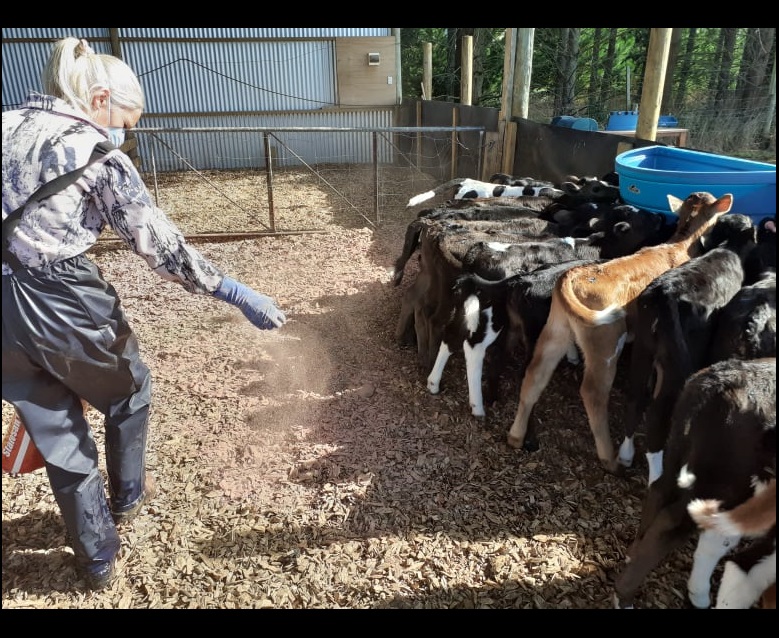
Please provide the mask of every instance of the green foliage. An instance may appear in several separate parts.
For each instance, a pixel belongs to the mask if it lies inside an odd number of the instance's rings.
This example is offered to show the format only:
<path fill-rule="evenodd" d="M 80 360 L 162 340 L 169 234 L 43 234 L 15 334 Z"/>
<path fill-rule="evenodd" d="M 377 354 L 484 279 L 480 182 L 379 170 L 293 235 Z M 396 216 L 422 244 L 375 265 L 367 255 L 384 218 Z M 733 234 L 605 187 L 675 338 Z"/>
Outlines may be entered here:
<path fill-rule="evenodd" d="M 743 147 L 775 145 L 775 118 L 767 122 L 769 86 L 776 48 L 775 29 L 772 42 L 760 42 L 769 62 L 760 86 L 753 86 L 746 102 L 742 92 L 746 68 L 751 61 L 746 56 L 749 28 L 731 29 L 732 41 L 723 36 L 729 32 L 722 28 L 681 28 L 669 99 L 673 98 L 668 114 L 675 115 L 682 126 L 691 130 L 691 144 L 704 149 L 709 143 L 715 152 L 726 152 L 735 145 Z M 651 28 L 579 28 L 576 60 L 567 60 L 563 27 L 534 29 L 532 74 L 528 118 L 547 123 L 555 115 L 571 115 L 594 118 L 604 128 L 611 110 L 633 110 L 640 102 Z M 403 96 L 411 99 L 420 98 L 423 69 L 423 42 L 432 42 L 432 67 L 433 100 L 458 101 L 460 65 L 452 51 L 455 28 L 404 28 L 401 32 L 401 52 Z M 484 29 L 486 37 L 474 40 L 474 57 L 481 55 L 483 74 L 479 99 L 474 93 L 474 105 L 501 108 L 505 52 L 505 28 Z M 564 78 L 567 68 L 572 77 Z"/>

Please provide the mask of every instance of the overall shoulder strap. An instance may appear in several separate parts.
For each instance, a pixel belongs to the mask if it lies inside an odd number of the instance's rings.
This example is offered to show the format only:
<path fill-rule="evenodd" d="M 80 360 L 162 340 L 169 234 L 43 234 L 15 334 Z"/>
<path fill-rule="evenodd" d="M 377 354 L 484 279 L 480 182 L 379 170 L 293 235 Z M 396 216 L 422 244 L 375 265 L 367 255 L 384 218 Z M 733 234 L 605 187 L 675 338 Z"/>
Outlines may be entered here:
<path fill-rule="evenodd" d="M 2 229 L 2 244 L 3 260 L 16 270 L 23 266 L 8 248 L 8 242 L 19 222 L 22 213 L 27 204 L 40 201 L 76 182 L 88 166 L 117 147 L 108 141 L 98 142 L 94 147 L 87 163 L 72 171 L 63 174 L 44 184 L 35 191 L 24 204 L 12 212 L 3 220 Z"/>

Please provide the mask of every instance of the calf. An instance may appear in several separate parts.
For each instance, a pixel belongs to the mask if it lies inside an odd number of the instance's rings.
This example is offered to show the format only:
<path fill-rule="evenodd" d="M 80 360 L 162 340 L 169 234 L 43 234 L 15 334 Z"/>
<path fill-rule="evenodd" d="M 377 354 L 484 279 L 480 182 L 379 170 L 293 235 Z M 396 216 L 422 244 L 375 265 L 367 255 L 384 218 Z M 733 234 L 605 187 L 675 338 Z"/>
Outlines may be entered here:
<path fill-rule="evenodd" d="M 697 530 L 688 510 L 688 504 L 696 499 L 720 501 L 724 509 L 730 509 L 744 502 L 776 475 L 776 358 L 745 361 L 732 359 L 717 363 L 692 375 L 686 383 L 673 412 L 671 430 L 663 463 L 663 474 L 650 485 L 644 500 L 638 532 L 627 553 L 627 563 L 615 582 L 615 602 L 618 607 L 633 607 L 636 593 L 647 576 L 669 553 L 682 545 Z M 688 583 L 688 598 L 695 607 L 706 608 L 710 603 L 711 576 L 719 560 L 741 540 L 740 530 L 711 528 L 700 534 Z"/>
<path fill-rule="evenodd" d="M 701 237 L 711 239 L 711 245 L 720 246 L 660 275 L 643 290 L 636 300 L 636 314 L 632 330 L 634 338 L 631 353 L 628 411 L 625 426 L 625 438 L 619 450 L 618 459 L 623 466 L 631 467 L 634 455 L 634 434 L 642 418 L 646 418 L 646 455 L 649 467 L 649 482 L 655 481 L 662 469 L 662 451 L 667 437 L 670 413 L 686 378 L 709 362 L 709 350 L 715 328 L 716 315 L 741 288 L 744 275 L 742 260 L 754 244 L 754 228 L 748 216 L 723 215 L 708 234 Z"/>
<path fill-rule="evenodd" d="M 480 230 L 484 232 L 506 230 L 509 223 L 512 232 L 547 237 L 560 236 L 557 224 L 539 218 L 535 211 L 505 207 L 471 207 L 467 209 L 430 209 L 421 213 L 407 226 L 402 252 L 395 262 L 393 274 L 393 282 L 396 286 L 401 283 L 406 264 L 414 252 L 419 248 L 424 230 L 430 227 L 433 222 L 450 223 L 447 227 L 451 229 L 457 228 L 451 222 L 459 223 L 461 229 Z"/>
<path fill-rule="evenodd" d="M 733 357 L 747 359 L 776 356 L 776 272 L 766 272 L 763 278 L 751 285 L 742 287 L 721 311 L 717 317 L 711 346 L 708 355 L 708 362 L 711 363 Z"/>
<path fill-rule="evenodd" d="M 766 217 L 759 221 L 756 232 L 756 246 L 746 258 L 745 267 L 745 284 L 749 285 L 759 280 L 765 272 L 776 272 L 776 224 L 775 217 Z"/>
<path fill-rule="evenodd" d="M 410 198 L 407 207 L 413 207 L 438 195 L 450 193 L 453 199 L 458 199 L 484 197 L 540 196 L 548 196 L 555 197 L 563 194 L 562 190 L 556 189 L 552 183 L 526 178 L 528 183 L 509 186 L 501 184 L 489 183 L 467 178 L 457 178 Z"/>
<path fill-rule="evenodd" d="M 506 440 L 511 447 L 519 448 L 523 446 L 531 411 L 561 358 L 575 342 L 583 354 L 585 366 L 581 392 L 599 458 L 606 471 L 620 473 L 620 466 L 615 455 L 608 424 L 608 400 L 616 372 L 616 366 L 635 314 L 635 300 L 647 285 L 659 275 L 688 261 L 697 254 L 698 240 L 721 216 L 729 211 L 734 200 L 731 194 L 716 198 L 709 193 L 695 192 L 683 201 L 669 194 L 668 199 L 672 211 L 678 215 L 677 230 L 667 243 L 643 248 L 636 253 L 610 260 L 602 264 L 581 266 L 568 270 L 560 277 L 554 291 L 549 317 L 540 336 L 522 383 L 517 413 Z"/>
<path fill-rule="evenodd" d="M 520 219 L 501 222 L 480 221 L 451 223 L 446 221 L 434 222 L 422 220 L 418 241 L 420 246 L 420 264 L 417 278 L 404 294 L 395 335 L 401 345 L 410 341 L 412 328 L 416 338 L 418 359 L 421 366 L 427 374 L 437 355 L 443 329 L 451 314 L 452 307 L 450 290 L 456 277 L 463 272 L 463 259 L 472 245 L 480 240 L 509 244 L 525 240 L 526 222 L 538 222 L 538 219 Z"/>

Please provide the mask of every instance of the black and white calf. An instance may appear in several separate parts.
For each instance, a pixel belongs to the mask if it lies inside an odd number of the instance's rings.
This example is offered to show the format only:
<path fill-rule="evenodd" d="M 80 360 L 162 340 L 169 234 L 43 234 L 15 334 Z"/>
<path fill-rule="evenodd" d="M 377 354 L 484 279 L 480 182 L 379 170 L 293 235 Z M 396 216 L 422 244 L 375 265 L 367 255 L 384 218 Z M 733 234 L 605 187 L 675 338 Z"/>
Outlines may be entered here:
<path fill-rule="evenodd" d="M 717 248 L 664 273 L 651 282 L 637 298 L 629 374 L 629 396 L 624 439 L 618 451 L 619 464 L 628 467 L 632 465 L 635 452 L 634 435 L 641 422 L 645 420 L 646 440 L 646 456 L 649 468 L 648 483 L 655 481 L 662 471 L 663 450 L 670 425 L 670 415 L 677 397 L 687 378 L 709 362 L 709 351 L 716 325 L 716 315 L 741 289 L 744 268 L 738 255 L 727 248 Z"/>
<path fill-rule="evenodd" d="M 731 509 L 744 502 L 776 476 L 776 358 L 744 361 L 732 359 L 717 363 L 694 374 L 687 381 L 675 405 L 661 476 L 650 485 L 644 500 L 638 532 L 627 553 L 627 564 L 615 581 L 615 605 L 621 608 L 633 607 L 636 594 L 648 575 L 670 552 L 679 548 L 698 530 L 687 508 L 691 501 L 713 499 L 719 501 L 724 509 Z M 719 561 L 741 541 L 741 534 L 707 528 L 700 533 L 687 586 L 689 599 L 696 608 L 709 608 L 712 575 Z"/>
<path fill-rule="evenodd" d="M 440 195 L 449 194 L 448 199 L 462 199 L 496 197 L 541 196 L 557 197 L 563 194 L 562 190 L 555 188 L 554 184 L 525 177 L 524 182 L 509 186 L 508 185 L 485 182 L 468 178 L 455 178 L 430 190 L 410 198 L 407 207 L 413 207 Z"/>
<path fill-rule="evenodd" d="M 731 358 L 747 359 L 776 356 L 776 272 L 765 272 L 762 278 L 751 285 L 743 286 L 720 312 L 716 319 L 716 327 L 709 354 L 709 363 Z"/>

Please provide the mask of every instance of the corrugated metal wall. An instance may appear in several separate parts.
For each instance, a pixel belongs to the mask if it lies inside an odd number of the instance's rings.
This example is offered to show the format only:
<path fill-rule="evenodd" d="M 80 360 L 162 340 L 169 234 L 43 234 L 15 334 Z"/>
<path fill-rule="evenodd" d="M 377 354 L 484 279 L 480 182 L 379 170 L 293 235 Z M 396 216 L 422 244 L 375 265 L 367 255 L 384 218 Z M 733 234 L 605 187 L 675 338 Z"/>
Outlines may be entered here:
<path fill-rule="evenodd" d="M 122 28 L 118 30 L 123 59 L 136 71 L 146 94 L 147 108 L 139 128 L 313 127 L 392 128 L 394 109 L 390 107 L 338 109 L 334 37 L 384 37 L 392 35 L 391 29 L 320 28 Z M 159 134 L 165 145 L 142 133 L 138 135 L 141 169 L 150 171 L 152 150 L 157 171 L 184 169 L 184 161 L 196 169 L 256 168 L 265 164 L 261 135 L 252 133 L 215 133 Z M 39 77 L 53 40 L 70 34 L 87 38 L 98 53 L 111 53 L 110 28 L 2 28 L 2 109 L 17 108 L 30 90 L 41 90 Z M 360 163 L 373 161 L 370 133 L 283 133 L 278 135 L 293 152 L 278 148 L 280 165 L 331 163 Z M 380 136 L 379 161 L 392 161 L 393 150 Z"/>

